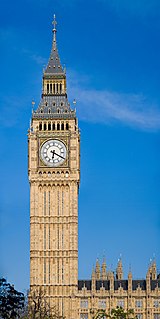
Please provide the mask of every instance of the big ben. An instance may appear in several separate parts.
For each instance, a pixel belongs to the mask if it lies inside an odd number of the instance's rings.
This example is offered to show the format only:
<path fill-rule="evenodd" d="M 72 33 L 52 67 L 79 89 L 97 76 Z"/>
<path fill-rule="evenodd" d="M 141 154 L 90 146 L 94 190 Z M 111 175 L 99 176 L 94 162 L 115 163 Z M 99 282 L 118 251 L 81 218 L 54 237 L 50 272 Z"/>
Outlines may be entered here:
<path fill-rule="evenodd" d="M 74 317 L 74 309 L 72 310 L 78 284 L 78 193 L 80 177 L 80 153 L 79 149 L 80 137 L 76 115 L 75 111 L 71 109 L 67 96 L 66 87 L 66 74 L 61 64 L 58 52 L 56 38 L 56 21 L 54 15 L 53 26 L 53 38 L 51 52 L 47 66 L 43 73 L 42 97 L 38 107 L 32 114 L 31 125 L 28 136 L 29 162 L 28 167 L 28 171 L 30 186 L 30 290 L 33 291 L 39 288 L 43 288 L 51 304 L 56 304 L 60 314 L 69 318 Z"/>

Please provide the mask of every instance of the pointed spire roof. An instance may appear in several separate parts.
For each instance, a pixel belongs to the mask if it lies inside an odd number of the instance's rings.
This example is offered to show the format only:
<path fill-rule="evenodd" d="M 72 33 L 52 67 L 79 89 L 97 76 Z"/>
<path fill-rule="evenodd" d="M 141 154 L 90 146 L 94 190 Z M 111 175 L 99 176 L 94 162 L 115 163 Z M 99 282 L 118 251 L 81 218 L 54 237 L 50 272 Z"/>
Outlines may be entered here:
<path fill-rule="evenodd" d="M 56 21 L 56 17 L 54 13 L 54 18 L 52 23 L 53 25 L 53 31 L 52 29 L 53 35 L 52 46 L 50 56 L 47 67 L 46 68 L 44 72 L 44 76 L 46 74 L 54 75 L 59 74 L 65 74 L 64 70 L 63 69 L 61 64 L 60 59 L 58 52 L 57 46 L 56 35 L 57 30 L 56 29 L 57 22 Z"/>

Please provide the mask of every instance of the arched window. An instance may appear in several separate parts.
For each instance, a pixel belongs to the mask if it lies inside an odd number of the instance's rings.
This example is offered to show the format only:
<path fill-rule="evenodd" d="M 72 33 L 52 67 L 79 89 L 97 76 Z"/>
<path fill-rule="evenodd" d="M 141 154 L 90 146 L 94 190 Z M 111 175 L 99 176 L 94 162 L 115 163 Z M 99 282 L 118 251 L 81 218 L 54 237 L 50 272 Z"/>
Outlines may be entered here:
<path fill-rule="evenodd" d="M 55 82 L 53 85 L 53 92 L 55 95 Z"/>
<path fill-rule="evenodd" d="M 60 125 L 61 124 L 57 123 L 57 130 L 60 130 Z"/>
<path fill-rule="evenodd" d="M 43 113 L 43 109 L 42 108 L 40 112 Z"/>
<path fill-rule="evenodd" d="M 42 128 L 42 123 L 39 123 L 39 129 L 41 132 Z"/>
<path fill-rule="evenodd" d="M 61 130 L 64 130 L 64 123 L 62 123 L 61 126 Z"/>
<path fill-rule="evenodd" d="M 51 110 L 49 108 L 48 111 L 49 115 L 51 112 Z"/>
<path fill-rule="evenodd" d="M 46 123 L 44 123 L 44 130 L 46 130 L 47 126 L 46 128 Z"/>
<path fill-rule="evenodd" d="M 62 92 L 62 84 L 60 82 L 60 95 Z"/>
<path fill-rule="evenodd" d="M 69 125 L 70 124 L 66 123 L 66 130 L 69 130 Z"/>
<path fill-rule="evenodd" d="M 60 111 L 61 110 L 57 109 L 57 113 L 60 113 Z"/>
<path fill-rule="evenodd" d="M 49 84 L 47 84 L 47 95 L 49 92 Z"/>
<path fill-rule="evenodd" d="M 52 126 L 52 130 L 55 130 L 55 123 L 53 123 Z"/>
<path fill-rule="evenodd" d="M 48 123 L 48 130 L 51 130 L 51 123 Z"/>
<path fill-rule="evenodd" d="M 52 84 L 50 84 L 50 93 L 52 93 Z"/>
<path fill-rule="evenodd" d="M 57 91 L 58 94 L 58 82 L 56 86 L 57 86 L 56 92 Z"/>

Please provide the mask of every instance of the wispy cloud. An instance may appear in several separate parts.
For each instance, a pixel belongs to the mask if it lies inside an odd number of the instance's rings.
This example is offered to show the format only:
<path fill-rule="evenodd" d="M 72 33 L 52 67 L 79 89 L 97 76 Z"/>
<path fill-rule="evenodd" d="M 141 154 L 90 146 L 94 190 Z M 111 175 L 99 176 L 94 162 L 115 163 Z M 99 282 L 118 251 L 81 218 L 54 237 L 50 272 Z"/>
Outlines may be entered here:
<path fill-rule="evenodd" d="M 26 55 L 37 64 L 41 65 L 45 65 L 47 63 L 47 59 L 35 53 L 34 53 L 30 50 L 26 49 L 22 49 L 22 53 Z"/>
<path fill-rule="evenodd" d="M 111 92 L 107 89 L 102 91 L 98 90 L 86 89 L 84 85 L 78 85 L 73 79 L 73 82 L 70 75 L 69 91 L 72 95 L 71 97 L 72 99 L 77 97 L 77 109 L 79 116 L 82 120 L 89 121 L 97 123 L 101 123 L 110 124 L 117 123 L 136 128 L 143 130 L 147 130 L 154 131 L 160 129 L 160 108 L 159 106 L 149 102 L 146 97 L 142 94 L 127 94 L 123 93 Z"/>
<path fill-rule="evenodd" d="M 158 13 L 158 9 L 160 9 L 160 4 L 159 0 L 133 0 L 135 1 L 129 0 L 98 0 L 105 3 L 113 8 L 118 11 L 128 12 L 129 13 L 144 16 L 149 15 L 155 12 L 156 13 Z"/>

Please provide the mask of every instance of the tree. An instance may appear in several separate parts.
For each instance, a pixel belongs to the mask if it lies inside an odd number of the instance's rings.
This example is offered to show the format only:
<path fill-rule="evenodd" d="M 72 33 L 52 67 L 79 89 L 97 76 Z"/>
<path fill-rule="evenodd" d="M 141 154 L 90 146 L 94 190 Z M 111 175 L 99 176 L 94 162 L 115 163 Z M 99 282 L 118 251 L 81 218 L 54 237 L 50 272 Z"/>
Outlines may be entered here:
<path fill-rule="evenodd" d="M 26 304 L 22 313 L 20 317 L 22 319 L 64 319 L 64 317 L 60 315 L 58 310 L 57 310 L 56 306 L 50 306 L 44 293 L 41 288 L 37 291 L 31 291 L 26 298 Z"/>
<path fill-rule="evenodd" d="M 94 319 L 102 319 L 106 318 L 111 319 L 136 319 L 136 316 L 134 315 L 134 311 L 133 309 L 125 310 L 121 307 L 116 307 L 118 308 L 112 309 L 110 314 L 107 314 L 105 310 L 99 309 L 96 313 L 94 317 Z"/>
<path fill-rule="evenodd" d="M 20 310 L 23 309 L 24 305 L 24 294 L 15 290 L 14 287 L 14 286 L 7 282 L 5 278 L 0 278 L 0 318 L 6 319 L 11 318 L 15 319 L 20 317 L 19 316 Z"/>

